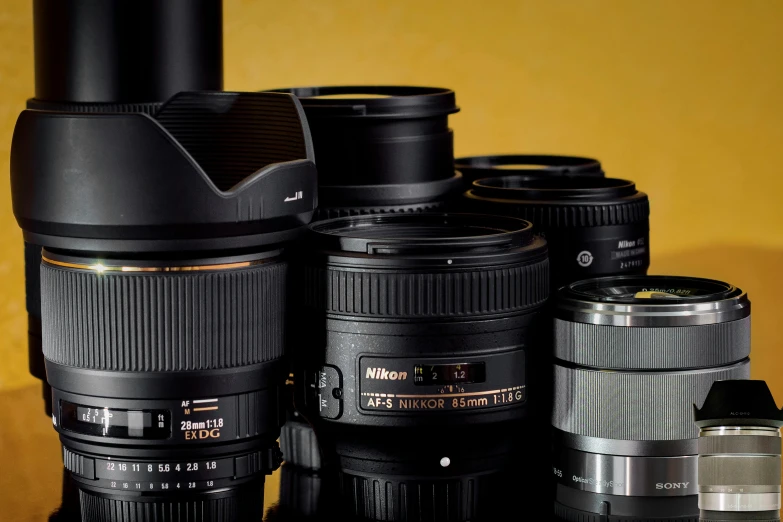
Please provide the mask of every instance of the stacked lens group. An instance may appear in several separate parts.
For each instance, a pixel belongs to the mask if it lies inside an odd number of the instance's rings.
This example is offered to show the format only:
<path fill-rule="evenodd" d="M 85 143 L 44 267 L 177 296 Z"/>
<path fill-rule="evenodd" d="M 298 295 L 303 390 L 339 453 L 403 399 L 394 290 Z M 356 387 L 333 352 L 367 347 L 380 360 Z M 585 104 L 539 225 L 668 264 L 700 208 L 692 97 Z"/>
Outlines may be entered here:
<path fill-rule="evenodd" d="M 589 157 L 523 153 L 455 159 L 449 117 L 459 111 L 452 89 L 414 86 L 326 86 L 243 93 L 222 92 L 220 1 L 107 2 L 99 7 L 36 0 L 36 96 L 18 119 L 12 144 L 11 181 L 15 216 L 24 233 L 32 374 L 46 379 L 44 392 L 84 522 L 222 522 L 262 520 L 264 477 L 283 465 L 280 503 L 266 516 L 271 520 L 353 517 L 380 521 L 453 522 L 510 519 L 509 509 L 524 508 L 574 522 L 740 520 L 749 511 L 759 520 L 774 520 L 780 504 L 780 414 L 773 402 L 763 411 L 747 408 L 748 421 L 737 422 L 740 402 L 727 413 L 704 398 L 724 382 L 746 382 L 750 375 L 750 303 L 744 291 L 728 283 L 694 277 L 650 276 L 650 199 L 630 180 L 607 176 L 600 162 Z"/>

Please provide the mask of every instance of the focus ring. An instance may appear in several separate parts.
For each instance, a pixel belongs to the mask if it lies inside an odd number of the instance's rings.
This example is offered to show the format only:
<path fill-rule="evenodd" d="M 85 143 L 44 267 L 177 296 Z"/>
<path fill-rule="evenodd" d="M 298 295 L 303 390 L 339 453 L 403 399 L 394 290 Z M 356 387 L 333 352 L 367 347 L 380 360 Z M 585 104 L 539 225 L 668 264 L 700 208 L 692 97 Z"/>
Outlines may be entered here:
<path fill-rule="evenodd" d="M 342 483 L 344 493 L 350 504 L 350 514 L 363 518 L 377 521 L 444 522 L 472 520 L 476 518 L 478 505 L 491 487 L 489 478 L 484 476 L 434 481 L 415 481 L 355 476 L 344 473 Z"/>
<path fill-rule="evenodd" d="M 405 318 L 428 317 L 478 316 L 514 312 L 540 305 L 547 299 L 549 292 L 549 263 L 546 259 L 536 263 L 497 269 L 424 273 L 368 271 L 351 271 L 342 269 L 307 267 L 305 271 L 306 305 L 330 313 L 357 316 Z"/>
<path fill-rule="evenodd" d="M 317 439 L 313 428 L 307 423 L 303 421 L 290 419 L 282 426 L 280 437 L 280 443 L 284 459 L 288 464 L 310 470 L 319 470 L 321 467 L 321 457 Z"/>
<path fill-rule="evenodd" d="M 44 356 L 49 360 L 58 364 L 89 369 L 142 372 L 199 370 L 241 367 L 277 359 L 283 355 L 285 294 L 287 266 L 285 262 L 275 262 L 242 269 L 221 271 L 178 273 L 103 273 L 58 267 L 45 263 L 41 265 L 42 311 Z"/>
<path fill-rule="evenodd" d="M 553 204 L 538 204 L 533 201 L 518 202 L 515 206 L 517 217 L 530 221 L 538 227 L 548 228 L 595 227 L 641 223 L 646 223 L 650 214 L 649 200 L 645 194 L 641 193 L 632 200 L 626 201 L 620 203 L 607 201 L 603 204 L 595 205 L 569 205 L 565 202 L 557 202 Z M 487 210 L 497 209 L 495 201 L 489 201 L 482 204 L 486 206 Z"/>
<path fill-rule="evenodd" d="M 396 205 L 359 206 L 355 207 L 350 206 L 328 207 L 323 207 L 319 206 L 316 210 L 313 220 L 316 221 L 341 217 L 376 214 L 409 213 L 435 211 L 443 208 L 447 205 L 445 201 L 434 201 L 430 202 Z"/>
<path fill-rule="evenodd" d="M 599 371 L 555 365 L 555 392 L 552 422 L 555 428 L 569 433 L 609 439 L 632 440 L 667 440 L 696 439 L 700 431 L 693 422 L 693 404 L 701 405 L 714 381 L 726 379 L 749 379 L 751 362 L 747 359 L 731 366 L 683 372 L 617 372 Z"/>
<path fill-rule="evenodd" d="M 634 328 L 580 323 L 555 319 L 555 357 L 578 365 L 608 369 L 667 369 L 700 368 L 729 364 L 750 356 L 750 316 L 731 322 L 695 326 Z M 695 346 L 704 346 L 708 349 L 698 350 Z"/>
<path fill-rule="evenodd" d="M 205 495 L 194 498 L 151 499 L 147 501 L 133 500 L 122 500 L 115 498 L 105 498 L 84 490 L 79 491 L 82 515 L 82 522 L 249 522 L 259 522 L 263 516 L 263 480 L 258 480 L 216 498 Z"/>
<path fill-rule="evenodd" d="M 744 454 L 757 455 L 781 455 L 781 438 L 776 436 L 738 435 L 730 436 L 700 436 L 698 440 L 698 451 L 700 455 L 712 455 L 733 454 L 740 455 Z"/>

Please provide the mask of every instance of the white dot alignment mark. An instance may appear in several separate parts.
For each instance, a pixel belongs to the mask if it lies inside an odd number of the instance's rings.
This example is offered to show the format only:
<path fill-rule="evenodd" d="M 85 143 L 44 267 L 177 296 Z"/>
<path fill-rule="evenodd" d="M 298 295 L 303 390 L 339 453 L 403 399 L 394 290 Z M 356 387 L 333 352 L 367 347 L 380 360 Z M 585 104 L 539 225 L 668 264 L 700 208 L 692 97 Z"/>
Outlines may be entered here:
<path fill-rule="evenodd" d="M 452 260 L 450 258 L 448 261 L 447 259 L 447 264 L 452 264 Z"/>
<path fill-rule="evenodd" d="M 440 459 L 440 465 L 445 468 L 446 466 L 447 468 L 450 464 L 450 458 L 446 457 L 444 457 Z"/>

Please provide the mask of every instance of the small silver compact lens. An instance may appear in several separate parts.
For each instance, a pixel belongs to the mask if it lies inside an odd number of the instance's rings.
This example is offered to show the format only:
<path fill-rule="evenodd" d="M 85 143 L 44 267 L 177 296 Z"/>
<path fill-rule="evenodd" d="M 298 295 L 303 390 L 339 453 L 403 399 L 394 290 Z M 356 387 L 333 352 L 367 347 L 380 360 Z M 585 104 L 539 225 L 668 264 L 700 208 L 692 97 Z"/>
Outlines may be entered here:
<path fill-rule="evenodd" d="M 779 411 L 765 382 L 756 380 L 723 380 L 713 384 L 702 408 L 694 407 L 695 422 L 700 429 L 698 444 L 698 498 L 701 522 L 717 522 L 745 520 L 779 522 L 781 502 L 781 441 L 780 428 L 783 424 L 783 412 Z"/>

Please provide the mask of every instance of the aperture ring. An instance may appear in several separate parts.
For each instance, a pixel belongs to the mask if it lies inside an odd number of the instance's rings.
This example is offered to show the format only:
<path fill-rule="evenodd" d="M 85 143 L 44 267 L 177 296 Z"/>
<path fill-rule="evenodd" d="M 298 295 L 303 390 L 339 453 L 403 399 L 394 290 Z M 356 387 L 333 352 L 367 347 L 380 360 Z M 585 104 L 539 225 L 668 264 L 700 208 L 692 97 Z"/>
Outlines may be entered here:
<path fill-rule="evenodd" d="M 263 478 L 259 479 L 248 484 L 222 493 L 194 495 L 183 498 L 162 496 L 152 499 L 146 499 L 137 496 L 125 498 L 109 497 L 80 489 L 79 494 L 83 522 L 256 522 L 263 518 Z"/>
<path fill-rule="evenodd" d="M 634 440 L 667 440 L 696 439 L 700 431 L 693 422 L 693 404 L 701 405 L 714 381 L 726 379 L 750 379 L 750 361 L 746 359 L 733 365 L 699 370 L 662 372 L 644 371 L 600 371 L 577 367 L 554 366 L 555 378 L 554 404 L 552 421 L 555 428 L 574 434 L 611 439 Z"/>
<path fill-rule="evenodd" d="M 180 272 L 97 272 L 54 266 L 45 262 L 41 266 L 42 315 L 44 356 L 50 361 L 67 366 L 91 369 L 140 372 L 201 370 L 241 367 L 277 359 L 283 355 L 287 264 L 281 260 L 233 270 Z"/>
<path fill-rule="evenodd" d="M 638 328 L 579 323 L 555 318 L 555 357 L 578 365 L 606 369 L 669 369 L 702 368 L 729 364 L 750 356 L 750 316 L 729 322 L 706 325 L 674 327 L 656 327 Z"/>
<path fill-rule="evenodd" d="M 460 270 L 428 273 L 338 269 L 309 266 L 305 268 L 305 305 L 329 313 L 355 316 L 404 318 L 427 317 L 481 316 L 516 312 L 543 304 L 549 296 L 549 261 L 545 259 L 535 263 L 492 269 Z"/>

